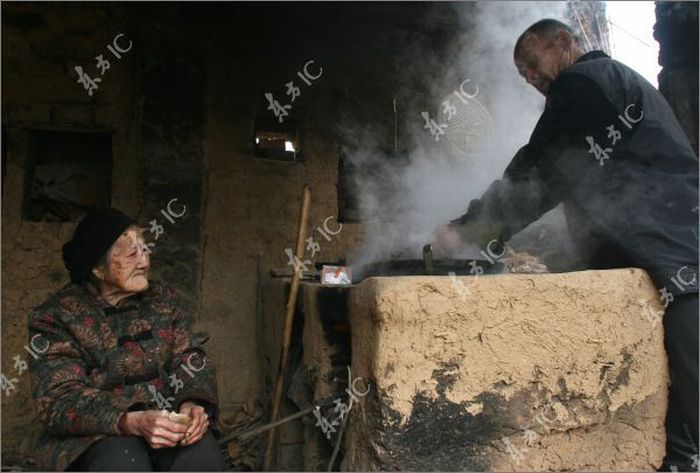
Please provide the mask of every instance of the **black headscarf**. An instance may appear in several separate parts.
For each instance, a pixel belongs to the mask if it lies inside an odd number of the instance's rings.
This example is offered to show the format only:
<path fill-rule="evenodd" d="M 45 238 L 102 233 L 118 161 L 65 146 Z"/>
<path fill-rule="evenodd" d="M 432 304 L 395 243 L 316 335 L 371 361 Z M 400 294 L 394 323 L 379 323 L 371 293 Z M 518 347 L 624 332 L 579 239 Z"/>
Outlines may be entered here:
<path fill-rule="evenodd" d="M 124 231 L 136 221 L 118 210 L 111 208 L 90 211 L 79 223 L 74 232 L 72 239 L 63 245 L 62 251 L 64 264 L 70 275 L 72 281 L 79 282 L 87 279 L 91 271 Z"/>

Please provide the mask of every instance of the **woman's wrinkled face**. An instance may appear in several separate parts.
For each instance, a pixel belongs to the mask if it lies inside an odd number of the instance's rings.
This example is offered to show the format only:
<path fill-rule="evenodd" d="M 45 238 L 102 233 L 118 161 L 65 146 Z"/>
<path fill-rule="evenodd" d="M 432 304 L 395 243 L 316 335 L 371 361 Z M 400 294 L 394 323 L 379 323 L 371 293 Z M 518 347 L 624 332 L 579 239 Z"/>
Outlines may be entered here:
<path fill-rule="evenodd" d="M 109 262 L 104 274 L 104 282 L 116 287 L 123 292 L 132 293 L 145 291 L 149 287 L 148 272 L 150 268 L 150 259 L 140 227 L 131 226 L 116 241 L 111 248 Z"/>

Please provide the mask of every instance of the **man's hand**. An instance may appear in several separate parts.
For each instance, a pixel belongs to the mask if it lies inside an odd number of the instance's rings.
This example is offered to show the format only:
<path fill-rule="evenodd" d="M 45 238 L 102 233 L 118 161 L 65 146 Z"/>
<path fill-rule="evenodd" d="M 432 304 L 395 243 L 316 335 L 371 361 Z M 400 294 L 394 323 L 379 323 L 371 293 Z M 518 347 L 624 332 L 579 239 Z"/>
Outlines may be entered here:
<path fill-rule="evenodd" d="M 171 419 L 169 411 L 163 410 L 148 410 L 146 411 L 134 411 L 125 413 L 120 420 L 119 425 L 123 433 L 127 435 L 131 435 L 143 437 L 152 448 L 156 449 L 176 446 L 184 437 L 187 427 Z"/>
<path fill-rule="evenodd" d="M 180 406 L 179 413 L 189 416 L 192 421 L 192 423 L 187 430 L 184 437 L 180 442 L 181 447 L 191 445 L 199 441 L 207 431 L 209 426 L 209 419 L 203 407 L 193 402 L 187 401 Z"/>
<path fill-rule="evenodd" d="M 443 257 L 447 256 L 461 246 L 463 242 L 459 232 L 455 229 L 453 225 L 447 224 L 438 227 L 435 231 L 435 240 L 433 245 L 435 254 L 438 257 Z"/>
<path fill-rule="evenodd" d="M 493 240 L 499 240 L 502 236 L 502 225 L 498 223 L 493 223 L 478 221 L 472 221 L 460 225 L 450 224 L 440 226 L 436 229 L 434 246 L 435 252 L 438 257 L 445 257 L 456 252 L 462 245 L 469 244 L 475 244 L 484 249 L 488 248 L 490 244 Z"/>

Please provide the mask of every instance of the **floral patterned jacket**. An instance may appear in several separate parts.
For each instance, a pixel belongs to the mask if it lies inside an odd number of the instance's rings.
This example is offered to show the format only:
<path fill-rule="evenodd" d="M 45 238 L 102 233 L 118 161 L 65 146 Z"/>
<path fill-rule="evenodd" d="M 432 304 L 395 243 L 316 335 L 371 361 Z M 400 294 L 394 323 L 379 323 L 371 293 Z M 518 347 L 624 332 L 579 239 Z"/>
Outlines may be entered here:
<path fill-rule="evenodd" d="M 148 290 L 122 300 L 112 308 L 85 285 L 70 283 L 31 312 L 29 319 L 30 344 L 37 350 L 36 360 L 30 356 L 30 370 L 36 409 L 44 428 L 39 438 L 36 452 L 39 465 L 42 469 L 63 471 L 92 444 L 110 435 L 119 435 L 118 422 L 122 414 L 131 410 L 164 409 L 177 411 L 181 403 L 188 400 L 203 404 L 213 419 L 212 427 L 218 417 L 218 398 L 214 367 L 202 348 L 202 342 L 191 335 L 192 320 L 181 296 L 173 289 L 152 281 Z"/>

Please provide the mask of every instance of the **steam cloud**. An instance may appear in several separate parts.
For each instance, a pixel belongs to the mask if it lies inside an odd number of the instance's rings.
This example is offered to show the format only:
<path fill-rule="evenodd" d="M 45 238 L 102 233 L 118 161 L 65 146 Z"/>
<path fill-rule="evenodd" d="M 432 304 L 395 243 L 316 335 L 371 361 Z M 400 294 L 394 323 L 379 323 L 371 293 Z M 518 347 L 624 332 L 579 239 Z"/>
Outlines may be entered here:
<path fill-rule="evenodd" d="M 356 130 L 346 130 L 346 136 L 354 136 L 350 142 L 364 143 L 362 148 L 344 149 L 345 158 L 355 165 L 372 172 L 358 175 L 355 184 L 365 235 L 362 247 L 350 259 L 357 275 L 368 262 L 397 258 L 420 258 L 422 245 L 431 241 L 436 227 L 464 213 L 470 200 L 479 197 L 492 181 L 500 177 L 504 169 L 519 147 L 526 143 L 543 108 L 544 98 L 518 75 L 512 59 L 513 46 L 519 34 L 538 19 L 555 18 L 565 21 L 565 2 L 479 2 L 436 5 L 432 20 L 441 21 L 444 14 L 458 20 L 461 27 L 454 32 L 449 56 L 440 60 L 421 46 L 409 47 L 402 57 L 402 67 L 410 74 L 422 76 L 429 89 L 425 95 L 429 102 L 421 105 L 433 117 L 439 113 L 442 100 L 456 90 L 464 79 L 470 79 L 467 90 L 473 91 L 478 86 L 477 100 L 487 109 L 493 120 L 495 134 L 486 149 L 465 159 L 450 153 L 444 135 L 438 143 L 425 127 L 419 111 L 409 108 L 410 120 L 408 137 L 401 135 L 401 145 L 408 155 L 403 162 L 382 151 L 379 142 L 387 142 L 387 136 L 378 137 Z M 467 252 L 475 258 L 479 249 L 473 248 Z"/>

